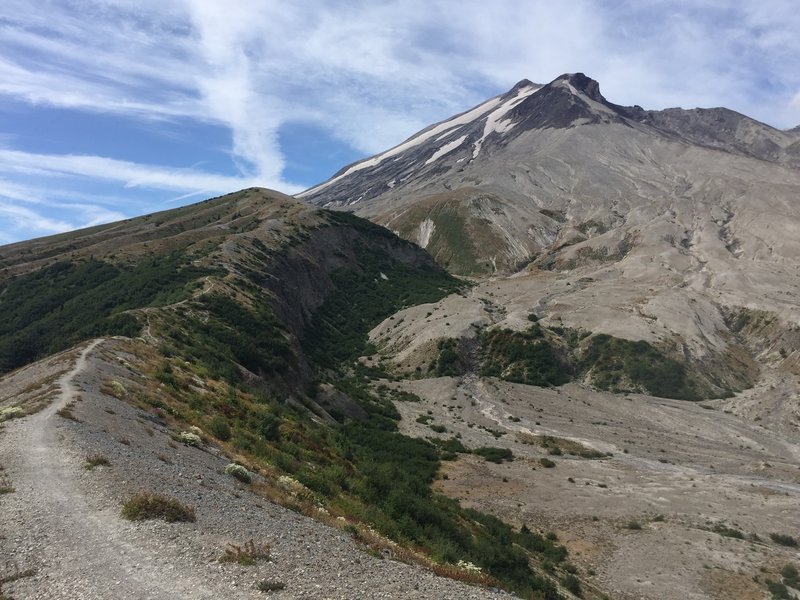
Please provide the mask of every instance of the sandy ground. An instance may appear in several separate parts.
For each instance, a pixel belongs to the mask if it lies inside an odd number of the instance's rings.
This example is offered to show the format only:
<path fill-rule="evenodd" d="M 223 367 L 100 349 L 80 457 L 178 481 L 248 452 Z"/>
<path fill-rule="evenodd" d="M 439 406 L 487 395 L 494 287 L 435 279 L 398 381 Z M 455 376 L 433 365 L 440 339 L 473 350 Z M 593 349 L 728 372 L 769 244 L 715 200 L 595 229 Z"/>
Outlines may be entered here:
<path fill-rule="evenodd" d="M 598 393 L 573 384 L 552 390 L 469 376 L 405 382 L 400 385 L 424 398 L 422 403 L 401 403 L 403 432 L 416 436 L 446 438 L 457 434 L 467 447 L 494 446 L 512 449 L 515 460 L 497 465 L 468 454 L 445 464 L 437 488 L 467 505 L 491 512 L 514 524 L 557 533 L 588 582 L 615 598 L 690 599 L 764 598 L 764 581 L 787 563 L 798 563 L 798 551 L 771 542 L 769 533 L 799 534 L 800 526 L 800 437 L 782 435 L 719 409 L 726 401 L 693 403 L 642 396 Z M 593 460 L 569 455 L 553 456 L 534 441 L 545 435 L 566 439 L 611 456 Z M 740 531 L 744 540 L 724 536 L 712 531 L 716 524 Z M 446 425 L 446 433 L 435 433 L 416 418 L 428 414 L 431 424 Z M 555 468 L 543 468 L 540 458 L 553 459 Z"/>

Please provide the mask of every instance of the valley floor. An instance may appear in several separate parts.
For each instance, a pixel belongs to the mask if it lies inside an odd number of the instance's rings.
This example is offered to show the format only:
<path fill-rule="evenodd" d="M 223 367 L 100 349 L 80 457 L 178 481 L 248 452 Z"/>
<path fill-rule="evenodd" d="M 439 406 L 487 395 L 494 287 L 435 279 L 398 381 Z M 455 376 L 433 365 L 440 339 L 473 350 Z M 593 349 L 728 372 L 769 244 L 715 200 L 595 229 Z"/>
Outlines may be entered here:
<path fill-rule="evenodd" d="M 662 600 L 752 598 L 766 598 L 766 580 L 780 580 L 778 573 L 785 564 L 798 564 L 798 549 L 773 542 L 769 534 L 797 535 L 800 530 L 800 444 L 797 436 L 781 434 L 730 413 L 725 407 L 736 404 L 735 399 L 696 403 L 643 396 L 599 393 L 575 384 L 545 389 L 468 376 L 403 382 L 401 387 L 422 397 L 424 401 L 401 403 L 402 431 L 410 436 L 446 439 L 457 435 L 467 448 L 487 446 L 511 449 L 516 459 L 498 465 L 473 455 L 461 455 L 456 461 L 446 462 L 436 488 L 466 505 L 494 514 L 515 525 L 557 533 L 587 584 L 616 598 Z M 747 394 L 769 402 L 781 399 L 781 376 L 767 374 L 767 383 Z M 430 428 L 446 423 L 446 431 L 437 433 Z"/>

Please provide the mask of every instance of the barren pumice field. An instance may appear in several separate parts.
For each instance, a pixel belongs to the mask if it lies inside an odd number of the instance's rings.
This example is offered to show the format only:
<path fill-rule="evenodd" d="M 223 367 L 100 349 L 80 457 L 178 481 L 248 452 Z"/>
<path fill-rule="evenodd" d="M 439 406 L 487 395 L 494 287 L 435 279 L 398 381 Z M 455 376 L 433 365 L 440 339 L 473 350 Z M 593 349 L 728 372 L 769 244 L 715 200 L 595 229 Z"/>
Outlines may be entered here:
<path fill-rule="evenodd" d="M 465 377 L 403 383 L 402 388 L 415 393 L 424 401 L 402 403 L 402 428 L 409 435 L 447 439 L 456 436 L 469 448 L 488 446 L 509 449 L 514 458 L 497 464 L 472 456 L 445 463 L 437 488 L 466 505 L 493 513 L 510 522 L 553 533 L 570 549 L 573 562 L 595 582 L 618 598 L 764 598 L 758 580 L 775 576 L 785 563 L 798 560 L 797 549 L 773 542 L 771 533 L 795 535 L 800 528 L 800 446 L 796 440 L 736 416 L 725 409 L 725 400 L 690 403 L 632 394 L 622 396 L 595 392 L 573 383 L 557 389 L 532 388 L 496 380 Z M 763 390 L 762 401 L 769 402 L 781 394 L 780 388 Z M 430 428 L 446 423 L 446 430 L 438 433 Z"/>

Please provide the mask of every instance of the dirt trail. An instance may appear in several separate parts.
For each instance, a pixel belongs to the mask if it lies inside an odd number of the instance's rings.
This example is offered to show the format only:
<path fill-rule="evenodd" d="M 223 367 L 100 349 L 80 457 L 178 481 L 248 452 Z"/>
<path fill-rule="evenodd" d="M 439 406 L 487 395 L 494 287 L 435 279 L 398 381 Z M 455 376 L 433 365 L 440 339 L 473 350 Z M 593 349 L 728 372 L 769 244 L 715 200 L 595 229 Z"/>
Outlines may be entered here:
<path fill-rule="evenodd" d="M 34 597 L 111 598 L 211 598 L 220 596 L 192 581 L 186 581 L 151 551 L 130 543 L 129 525 L 120 519 L 117 506 L 96 506 L 80 488 L 74 472 L 83 458 L 73 455 L 58 427 L 61 417 L 56 413 L 77 399 L 79 393 L 75 380 L 87 367 L 87 357 L 104 340 L 95 340 L 83 349 L 74 368 L 60 378 L 61 395 L 50 406 L 20 423 L 4 435 L 0 446 L 7 470 L 11 472 L 15 493 L 9 495 L 9 506 L 4 509 L 2 518 L 4 535 L 19 535 L 27 537 L 34 556 L 12 556 L 18 564 L 33 559 L 41 564 L 20 564 L 21 569 L 31 567 L 48 572 L 53 587 Z"/>

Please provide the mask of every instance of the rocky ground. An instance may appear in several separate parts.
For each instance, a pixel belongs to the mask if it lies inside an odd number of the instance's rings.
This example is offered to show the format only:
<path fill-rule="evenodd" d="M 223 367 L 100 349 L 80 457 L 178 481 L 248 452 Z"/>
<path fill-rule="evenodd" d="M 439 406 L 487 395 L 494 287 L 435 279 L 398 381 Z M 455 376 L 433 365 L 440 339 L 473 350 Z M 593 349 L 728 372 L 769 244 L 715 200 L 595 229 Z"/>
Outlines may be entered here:
<path fill-rule="evenodd" d="M 508 596 L 433 575 L 424 569 L 362 552 L 349 534 L 272 503 L 223 472 L 230 460 L 213 447 L 197 448 L 176 443 L 162 421 L 101 390 L 111 378 L 133 388 L 140 377 L 117 340 L 98 341 L 11 374 L 1 381 L 2 405 L 9 405 L 13 399 L 24 407 L 46 404 L 44 409 L 24 418 L 8 420 L 0 430 L 0 463 L 4 493 L 0 495 L 0 543 L 2 594 L 20 600 L 37 598 L 52 600 L 139 598 L 145 599 L 256 598 L 499 598 Z M 195 507 L 197 522 L 169 524 L 161 521 L 128 522 L 119 516 L 122 502 L 143 489 L 163 493 Z M 250 566 L 218 561 L 228 544 L 242 545 L 249 540 L 269 546 L 271 558 Z M 86 470 L 88 457 L 104 456 L 110 464 Z M 282 588 L 264 593 L 256 588 L 261 581 Z"/>
<path fill-rule="evenodd" d="M 551 390 L 468 376 L 404 382 L 400 386 L 421 396 L 422 402 L 401 402 L 403 432 L 413 436 L 448 438 L 457 435 L 468 448 L 489 446 L 512 449 L 514 461 L 495 464 L 469 454 L 446 464 L 437 488 L 465 505 L 496 514 L 510 523 L 557 534 L 588 583 L 616 598 L 692 599 L 765 598 L 765 579 L 780 579 L 776 574 L 783 565 L 800 563 L 797 549 L 777 544 L 770 539 L 770 533 L 800 534 L 800 446 L 797 436 L 783 436 L 722 409 L 729 401 L 694 403 L 635 395 L 617 395 L 594 392 L 574 383 Z M 540 443 L 549 435 L 564 452 L 555 455 Z M 568 452 L 582 450 L 605 455 L 589 459 Z M 541 459 L 553 460 L 554 467 L 544 468 Z M 433 432 L 436 425 L 445 425 L 446 432 Z"/>

